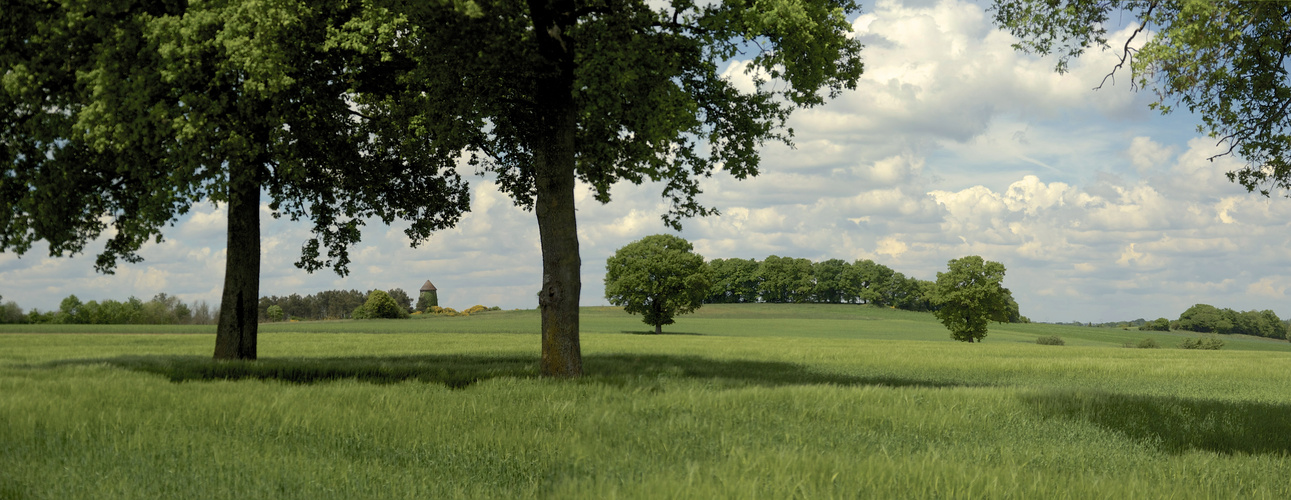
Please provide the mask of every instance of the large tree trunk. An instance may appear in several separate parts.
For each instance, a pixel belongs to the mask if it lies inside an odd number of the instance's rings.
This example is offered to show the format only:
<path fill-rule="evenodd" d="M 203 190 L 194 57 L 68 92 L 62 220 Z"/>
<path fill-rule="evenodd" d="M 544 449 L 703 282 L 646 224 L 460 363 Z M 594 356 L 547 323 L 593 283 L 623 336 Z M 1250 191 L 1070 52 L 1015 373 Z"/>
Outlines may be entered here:
<path fill-rule="evenodd" d="M 542 345 L 541 373 L 546 376 L 575 377 L 582 375 L 581 350 L 579 336 L 579 300 L 581 288 L 581 266 L 573 197 L 574 177 L 572 169 L 560 169 L 543 163 L 558 163 L 549 158 L 538 162 L 536 211 L 542 248 L 543 278 L 539 299 L 541 313 Z"/>
<path fill-rule="evenodd" d="M 568 0 L 529 0 L 530 12 L 534 23 L 539 52 L 546 63 L 539 71 L 536 96 L 537 113 L 532 148 L 534 158 L 536 198 L 535 207 L 542 249 L 543 279 L 539 300 L 541 314 L 542 346 L 541 374 L 545 376 L 576 377 L 583 374 L 579 336 L 579 300 L 581 289 L 581 266 L 574 199 L 575 177 L 575 135 L 577 128 L 577 109 L 573 94 L 574 74 L 574 41 L 567 35 L 569 27 L 575 22 L 573 2 Z"/>
<path fill-rule="evenodd" d="M 225 278 L 215 347 L 214 358 L 221 360 L 238 359 L 255 360 L 257 355 L 258 284 L 260 267 L 260 244 L 259 221 L 260 188 L 257 165 L 230 162 L 229 167 L 227 250 Z"/>

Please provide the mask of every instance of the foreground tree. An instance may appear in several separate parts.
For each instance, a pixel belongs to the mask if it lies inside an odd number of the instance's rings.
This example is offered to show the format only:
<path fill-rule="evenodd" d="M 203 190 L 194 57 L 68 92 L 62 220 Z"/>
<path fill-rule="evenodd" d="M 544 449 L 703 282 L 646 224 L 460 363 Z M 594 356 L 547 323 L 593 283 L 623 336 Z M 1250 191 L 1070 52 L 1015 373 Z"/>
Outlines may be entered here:
<path fill-rule="evenodd" d="M 977 255 L 948 261 L 948 272 L 939 272 L 928 300 L 939 309 L 934 310 L 934 314 L 950 331 L 953 339 L 968 342 L 981 341 L 987 334 L 987 326 L 990 321 L 1005 322 L 1009 320 L 1009 302 L 1012 293 L 1002 286 L 1006 268 L 998 262 L 986 261 Z"/>
<path fill-rule="evenodd" d="M 539 297 L 542 337 L 541 373 L 550 376 L 577 376 L 582 373 L 578 310 L 581 282 L 574 190 L 584 182 L 602 204 L 610 201 L 611 186 L 620 181 L 664 183 L 663 197 L 672 204 L 663 221 L 676 229 L 681 218 L 717 213 L 699 202 L 699 180 L 721 169 L 740 179 L 758 174 L 758 146 L 769 140 L 789 140 L 783 126 L 792 109 L 813 106 L 854 86 L 861 72 L 860 43 L 850 37 L 848 17 L 859 9 L 852 0 L 787 0 L 707 2 L 674 0 L 657 9 L 644 0 L 515 0 L 401 3 L 373 0 L 363 23 L 346 24 L 344 46 L 380 53 L 400 94 L 406 123 L 432 144 L 468 138 L 470 164 L 497 174 L 499 185 L 518 205 L 535 211 L 542 248 L 543 275 Z M 722 66 L 742 56 L 754 80 L 754 90 L 747 93 L 723 75 Z M 363 103 L 397 102 L 360 97 Z"/>
<path fill-rule="evenodd" d="M 1228 174 L 1230 179 L 1266 196 L 1274 189 L 1291 190 L 1291 74 L 1287 70 L 1291 49 L 1291 1 L 1214 0 L 1204 1 L 1120 0 L 1097 2 L 1070 0 L 995 0 L 993 8 L 997 24 L 1022 40 L 1015 48 L 1040 54 L 1058 53 L 1058 72 L 1066 71 L 1069 60 L 1094 47 L 1108 50 L 1107 21 L 1129 18 L 1138 22 L 1132 37 L 1119 50 L 1121 59 L 1108 77 L 1128 63 L 1132 85 L 1154 91 L 1157 98 L 1152 107 L 1167 113 L 1180 104 L 1203 119 L 1198 128 L 1229 147 L 1225 154 L 1236 153 L 1246 161 L 1245 167 Z M 1145 39 L 1141 49 L 1134 49 L 1131 42 L 1138 37 Z M 1149 38 L 1142 32 L 1149 27 L 1156 32 Z"/>
<path fill-rule="evenodd" d="M 467 191 L 452 168 L 463 143 L 418 141 L 394 125 L 388 111 L 355 101 L 359 89 L 373 98 L 391 93 L 371 82 L 386 82 L 381 56 L 348 49 L 331 38 L 354 11 L 344 2 L 218 0 L 198 3 L 151 1 L 100 2 L 7 0 L 0 5 L 5 17 L 0 24 L 0 109 L 0 123 L 0 249 L 24 253 L 36 241 L 48 242 L 51 255 L 75 254 L 105 232 L 110 235 L 95 268 L 110 274 L 119 259 L 138 263 L 137 250 L 148 240 L 162 240 L 162 228 L 203 199 L 228 206 L 227 262 L 214 357 L 218 359 L 256 359 L 259 286 L 261 193 L 269 192 L 272 215 L 311 219 L 316 237 L 306 242 L 299 266 L 309 271 L 330 266 L 344 276 L 349 261 L 346 249 L 359 239 L 364 217 L 412 220 L 407 233 L 414 243 L 424 241 L 433 230 L 453 225 L 467 206 Z"/>
<path fill-rule="evenodd" d="M 675 323 L 674 316 L 692 312 L 700 308 L 712 285 L 712 277 L 703 257 L 693 252 L 693 246 L 684 239 L 670 235 L 652 235 L 624 246 L 606 261 L 605 295 L 612 305 L 621 306 L 630 314 L 642 314 L 644 323 L 654 326 L 656 335 L 662 333 L 662 326 Z"/>

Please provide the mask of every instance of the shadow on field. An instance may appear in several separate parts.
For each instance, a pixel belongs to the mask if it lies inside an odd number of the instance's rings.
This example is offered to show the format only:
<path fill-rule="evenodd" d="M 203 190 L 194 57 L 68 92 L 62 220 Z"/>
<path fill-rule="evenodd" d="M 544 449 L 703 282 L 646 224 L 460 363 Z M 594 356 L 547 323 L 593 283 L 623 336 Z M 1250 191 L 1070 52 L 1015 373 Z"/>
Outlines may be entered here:
<path fill-rule="evenodd" d="M 477 382 L 497 377 L 538 378 L 539 360 L 536 356 L 421 355 L 409 356 L 310 358 L 266 358 L 255 361 L 218 361 L 198 356 L 127 356 L 98 359 L 65 360 L 41 365 L 46 367 L 106 364 L 130 370 L 161 375 L 173 382 L 256 379 L 305 384 L 350 379 L 379 384 L 412 381 L 443 384 L 452 388 L 463 388 Z M 780 362 L 737 360 L 716 360 L 697 356 L 605 354 L 584 356 L 584 377 L 576 383 L 601 383 L 620 387 L 639 386 L 663 379 L 693 379 L 730 387 L 808 385 L 915 387 L 954 387 L 967 385 L 955 382 L 883 376 L 858 376 L 813 371 L 802 365 Z"/>
<path fill-rule="evenodd" d="M 628 330 L 621 330 L 620 333 L 639 335 L 650 335 L 648 336 L 660 335 L 664 336 L 669 335 L 701 336 L 705 334 L 690 332 L 686 332 L 664 331 L 660 333 L 657 333 L 652 330 L 634 330 L 636 331 Z"/>
<path fill-rule="evenodd" d="M 1084 420 L 1134 439 L 1154 444 L 1171 453 L 1199 450 L 1229 454 L 1233 453 L 1291 455 L 1291 405 L 1254 402 L 1235 402 L 1116 394 L 1088 391 L 1069 391 L 1026 396 L 1022 399 L 1044 416 Z"/>

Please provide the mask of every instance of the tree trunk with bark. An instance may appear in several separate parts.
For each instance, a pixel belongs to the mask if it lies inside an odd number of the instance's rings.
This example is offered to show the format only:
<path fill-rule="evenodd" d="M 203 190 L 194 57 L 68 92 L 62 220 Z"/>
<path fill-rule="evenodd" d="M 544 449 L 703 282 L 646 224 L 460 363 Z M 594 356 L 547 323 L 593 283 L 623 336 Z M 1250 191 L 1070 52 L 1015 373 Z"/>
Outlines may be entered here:
<path fill-rule="evenodd" d="M 575 138 L 578 114 L 573 92 L 574 78 L 574 41 L 567 36 L 568 28 L 575 22 L 573 2 L 566 0 L 530 0 L 529 4 L 540 54 L 546 63 L 537 77 L 535 134 L 531 145 L 534 159 L 536 196 L 535 207 L 542 249 L 543 279 L 539 300 L 541 314 L 542 344 L 541 375 L 556 377 L 578 377 L 583 373 L 579 335 L 579 300 L 581 289 L 581 269 L 574 197 L 575 179 Z"/>
<path fill-rule="evenodd" d="M 253 360 L 257 358 L 258 306 L 258 290 L 261 252 L 259 225 L 260 183 L 258 179 L 258 165 L 229 162 L 227 249 L 224 286 L 223 290 L 214 356 L 218 360 L 230 360 L 234 359 Z"/>
<path fill-rule="evenodd" d="M 659 297 L 652 298 L 652 308 L 654 311 L 654 317 L 658 322 L 658 318 L 662 318 L 662 307 L 661 302 Z M 662 323 L 655 323 L 655 334 L 662 334 Z"/>

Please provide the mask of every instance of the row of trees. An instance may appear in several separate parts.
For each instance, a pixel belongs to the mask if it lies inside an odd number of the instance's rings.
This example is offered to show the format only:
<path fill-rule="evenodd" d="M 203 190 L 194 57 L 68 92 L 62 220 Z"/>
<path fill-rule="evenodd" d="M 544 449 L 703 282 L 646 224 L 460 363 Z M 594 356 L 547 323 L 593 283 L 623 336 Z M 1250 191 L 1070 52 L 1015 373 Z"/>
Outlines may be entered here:
<path fill-rule="evenodd" d="M 1196 304 L 1182 313 L 1179 319 L 1169 325 L 1173 329 L 1207 333 L 1232 334 L 1241 334 L 1278 339 L 1286 339 L 1288 330 L 1286 324 L 1271 310 L 1262 310 L 1237 311 L 1227 308 L 1219 308 L 1206 304 Z M 1163 319 L 1159 319 L 1154 322 L 1158 330 Z"/>
<path fill-rule="evenodd" d="M 760 262 L 754 259 L 715 259 L 709 262 L 713 283 L 704 303 L 827 303 L 868 304 L 914 311 L 934 311 L 940 307 L 932 300 L 936 282 L 911 277 L 868 259 L 858 260 L 852 263 L 837 259 L 814 262 L 803 258 L 781 257 L 773 255 Z M 1019 311 L 1018 305 L 1010 294 L 1006 294 L 1007 322 L 1029 322 Z"/>
<path fill-rule="evenodd" d="M 0 323 L 61 324 L 214 324 L 218 319 L 218 308 L 213 308 L 204 301 L 194 301 L 190 306 L 177 297 L 161 293 L 146 302 L 132 296 L 124 301 L 108 300 L 83 302 L 75 295 L 70 295 L 62 300 L 58 310 L 44 311 L 33 309 L 25 314 L 19 306 L 12 301 L 5 303 L 0 310 Z"/>
<path fill-rule="evenodd" d="M 175 296 L 160 293 L 147 302 L 134 297 L 123 301 L 109 300 L 82 302 L 75 294 L 64 298 L 57 310 L 45 311 L 34 309 L 25 313 L 19 305 L 12 301 L 0 303 L 0 323 L 55 324 L 217 324 L 220 309 L 200 300 L 187 304 Z M 407 317 L 412 310 L 412 300 L 400 287 L 388 291 L 374 290 L 364 293 L 357 290 L 331 290 L 303 296 L 298 295 L 260 297 L 258 321 L 349 319 Z M 382 297 L 375 300 L 372 308 L 364 309 L 378 291 Z"/>
<path fill-rule="evenodd" d="M 984 339 L 989 321 L 1009 322 L 1026 321 L 1019 313 L 1010 291 L 1002 286 L 1005 269 L 1002 264 L 971 256 L 949 261 L 947 273 L 938 273 L 937 282 L 927 282 L 909 278 L 871 260 L 860 260 L 851 265 L 837 258 L 817 263 L 805 259 L 771 256 L 761 262 L 750 259 L 719 259 L 709 262 L 695 252 L 688 241 L 672 235 L 652 235 L 622 247 L 606 262 L 605 291 L 607 300 L 633 314 L 642 314 L 644 323 L 655 326 L 655 333 L 662 333 L 662 325 L 673 324 L 675 315 L 693 312 L 705 303 L 780 302 L 863 303 L 934 312 L 957 340 L 972 342 Z"/>
<path fill-rule="evenodd" d="M 296 294 L 285 296 L 269 296 L 260 298 L 258 306 L 258 317 L 261 322 L 274 320 L 269 314 L 269 307 L 278 306 L 283 314 L 283 319 L 319 320 L 332 319 L 351 319 L 356 309 L 365 304 L 374 290 L 365 293 L 358 290 L 329 290 L 303 296 Z M 399 287 L 384 292 L 403 310 L 405 315 L 413 310 L 411 297 Z"/>
<path fill-rule="evenodd" d="M 858 260 L 852 263 L 837 259 L 814 262 L 804 258 L 783 257 L 772 255 L 760 262 L 754 259 L 714 259 L 708 263 L 712 274 L 712 286 L 704 303 L 839 303 L 870 304 L 917 311 L 930 311 L 932 306 L 925 297 L 933 283 L 906 276 L 872 260 Z"/>

